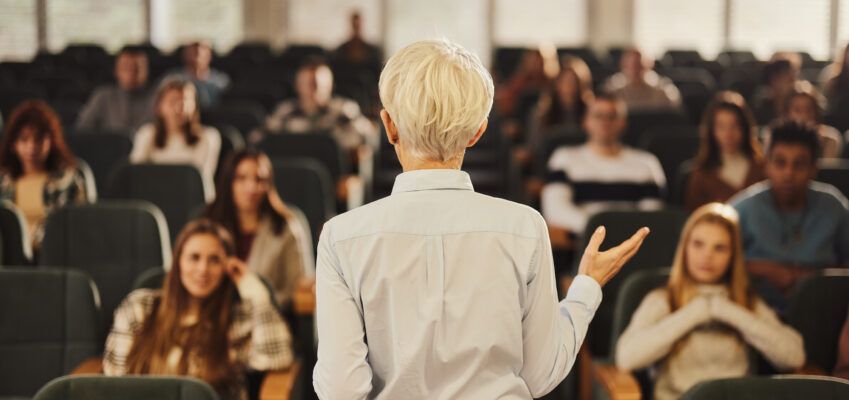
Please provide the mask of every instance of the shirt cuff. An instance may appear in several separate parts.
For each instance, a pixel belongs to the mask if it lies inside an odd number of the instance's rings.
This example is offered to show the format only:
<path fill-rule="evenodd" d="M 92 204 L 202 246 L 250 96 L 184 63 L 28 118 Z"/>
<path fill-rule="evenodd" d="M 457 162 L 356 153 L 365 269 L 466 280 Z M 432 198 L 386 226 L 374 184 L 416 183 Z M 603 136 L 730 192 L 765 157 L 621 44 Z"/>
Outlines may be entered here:
<path fill-rule="evenodd" d="M 266 303 L 270 303 L 270 295 L 268 290 L 265 285 L 255 273 L 247 272 L 242 278 L 236 287 L 241 298 L 248 301 L 253 305 L 257 305 Z"/>
<path fill-rule="evenodd" d="M 601 287 L 596 280 L 587 275 L 581 274 L 574 278 L 568 291 L 565 301 L 568 302 L 577 302 L 583 304 L 594 313 L 597 310 L 602 300 L 602 292 Z"/>

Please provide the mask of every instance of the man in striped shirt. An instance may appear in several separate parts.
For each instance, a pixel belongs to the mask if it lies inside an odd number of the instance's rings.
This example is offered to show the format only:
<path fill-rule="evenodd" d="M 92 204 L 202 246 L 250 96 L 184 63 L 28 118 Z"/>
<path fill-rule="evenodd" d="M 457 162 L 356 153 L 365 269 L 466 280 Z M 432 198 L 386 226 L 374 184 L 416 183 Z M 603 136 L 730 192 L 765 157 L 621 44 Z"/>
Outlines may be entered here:
<path fill-rule="evenodd" d="M 582 233 L 590 217 L 597 213 L 614 209 L 619 210 L 625 209 L 654 210 L 662 207 L 662 195 L 666 182 L 663 170 L 657 158 L 648 152 L 627 147 L 621 143 L 620 138 L 625 128 L 627 108 L 623 100 L 611 95 L 598 95 L 590 104 L 583 125 L 588 137 L 587 143 L 579 146 L 561 147 L 554 152 L 548 162 L 548 180 L 542 192 L 542 212 L 547 222 L 552 228 L 552 235 L 565 231 L 573 235 Z"/>

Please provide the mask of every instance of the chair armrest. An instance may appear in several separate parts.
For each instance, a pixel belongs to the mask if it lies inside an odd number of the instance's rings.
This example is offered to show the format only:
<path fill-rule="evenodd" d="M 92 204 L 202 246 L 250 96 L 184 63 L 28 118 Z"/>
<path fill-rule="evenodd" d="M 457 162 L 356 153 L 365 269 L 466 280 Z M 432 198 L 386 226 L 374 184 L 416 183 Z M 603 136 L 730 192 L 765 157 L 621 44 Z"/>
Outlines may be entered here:
<path fill-rule="evenodd" d="M 610 400 L 641 400 L 641 389 L 636 379 L 631 373 L 619 370 L 613 365 L 594 364 L 593 369 L 593 374 L 596 380 L 601 383 Z"/>
<path fill-rule="evenodd" d="M 103 374 L 103 359 L 100 357 L 93 357 L 85 360 L 76 367 L 71 373 L 71 375 L 92 374 Z"/>
<path fill-rule="evenodd" d="M 816 365 L 807 363 L 800 368 L 794 372 L 794 374 L 803 375 L 810 375 L 827 376 L 829 375 L 825 370 L 820 367 Z"/>
<path fill-rule="evenodd" d="M 291 398 L 294 385 L 300 373 L 301 366 L 300 362 L 296 361 L 287 369 L 278 371 L 269 371 L 263 380 L 260 390 L 259 400 L 287 400 Z"/>

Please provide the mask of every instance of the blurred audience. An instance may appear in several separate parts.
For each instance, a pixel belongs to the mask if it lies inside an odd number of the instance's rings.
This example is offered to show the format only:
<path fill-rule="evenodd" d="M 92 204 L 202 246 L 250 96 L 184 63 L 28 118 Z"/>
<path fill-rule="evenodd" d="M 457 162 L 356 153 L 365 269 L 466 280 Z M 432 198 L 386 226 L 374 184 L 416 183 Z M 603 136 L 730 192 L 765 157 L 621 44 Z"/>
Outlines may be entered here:
<path fill-rule="evenodd" d="M 256 131 L 250 136 L 253 142 L 261 141 L 262 134 L 305 134 L 330 133 L 342 147 L 354 153 L 360 146 L 368 145 L 374 148 L 378 144 L 377 129 L 373 123 L 363 116 L 357 103 L 348 99 L 333 96 L 333 74 L 328 65 L 320 59 L 309 59 L 298 69 L 295 79 L 296 99 L 282 101 L 265 121 L 264 132 Z"/>
<path fill-rule="evenodd" d="M 843 124 L 838 126 L 839 129 L 849 129 L 849 96 L 849 44 L 848 42 L 841 55 L 835 58 L 834 62 L 823 73 L 821 82 L 824 82 L 824 94 L 828 101 L 828 105 L 826 114 L 835 117 Z"/>
<path fill-rule="evenodd" d="M 169 73 L 163 80 L 180 79 L 190 81 L 195 86 L 199 104 L 201 108 L 210 108 L 218 105 L 223 94 L 230 85 L 230 79 L 226 74 L 211 67 L 213 52 L 208 42 L 198 41 L 186 45 L 182 51 L 184 67 Z"/>
<path fill-rule="evenodd" d="M 225 228 L 208 220 L 198 220 L 189 224 L 177 238 L 173 261 L 161 289 L 138 289 L 130 293 L 115 312 L 114 323 L 106 342 L 103 365 L 105 374 L 110 376 L 133 375 L 170 375 L 189 376 L 200 379 L 211 385 L 223 399 L 248 400 L 246 372 L 284 369 L 294 362 L 290 332 L 275 308 L 270 293 L 257 275 L 235 256 L 235 248 L 232 238 Z"/>
<path fill-rule="evenodd" d="M 791 61 L 785 58 L 777 58 L 766 65 L 763 69 L 763 85 L 758 88 L 755 93 L 752 102 L 755 115 L 758 124 L 763 125 L 768 124 L 776 118 L 785 114 L 785 107 L 787 103 L 787 98 L 793 90 L 798 74 L 798 70 Z"/>
<path fill-rule="evenodd" d="M 353 11 L 349 16 L 350 34 L 348 40 L 341 44 L 334 52 L 334 62 L 345 68 L 365 71 L 379 75 L 383 61 L 383 53 L 380 47 L 365 41 L 362 34 L 362 17 L 359 11 Z"/>
<path fill-rule="evenodd" d="M 234 236 L 236 257 L 247 263 L 248 269 L 265 278 L 272 286 L 277 303 L 285 309 L 289 309 L 297 286 L 313 279 L 315 271 L 310 231 L 305 217 L 300 211 L 283 203 L 276 191 L 271 163 L 267 156 L 255 150 L 242 150 L 229 157 L 221 174 L 216 191 L 217 195 L 215 201 L 208 205 L 204 213 L 206 217 L 224 226 Z"/>
<path fill-rule="evenodd" d="M 688 210 L 694 210 L 705 204 L 713 202 L 725 202 L 740 191 L 755 183 L 759 182 L 765 178 L 760 145 L 757 139 L 756 123 L 742 96 L 734 92 L 719 92 L 705 112 L 700 126 L 701 144 L 693 166 L 692 172 L 688 180 L 685 196 L 685 205 Z"/>
<path fill-rule="evenodd" d="M 529 125 L 529 133 L 528 143 L 531 148 L 535 147 L 541 142 L 542 136 L 553 128 L 568 126 L 580 127 L 587 109 L 587 104 L 592 98 L 592 75 L 586 63 L 578 57 L 567 55 L 561 58 L 561 68 L 559 74 L 545 89 L 541 94 L 538 102 L 532 114 L 532 119 Z"/>
<path fill-rule="evenodd" d="M 762 296 L 776 308 L 783 309 L 786 305 L 786 296 L 800 279 L 822 268 L 835 267 L 849 267 L 849 201 L 833 186 L 813 181 L 817 171 L 817 159 L 820 151 L 816 127 L 790 121 L 772 127 L 771 141 L 766 156 L 766 181 L 753 185 L 730 201 L 740 214 L 743 243 L 746 251 L 748 268 Z"/>
<path fill-rule="evenodd" d="M 9 201 L 19 208 L 24 217 L 33 248 L 37 250 L 44 235 L 44 223 L 50 212 L 65 205 L 85 203 L 88 198 L 85 179 L 77 169 L 77 161 L 65 142 L 61 123 L 57 114 L 44 102 L 37 100 L 30 100 L 22 103 L 12 112 L 6 125 L 0 147 L 0 199 Z"/>
<path fill-rule="evenodd" d="M 648 152 L 627 147 L 621 143 L 620 138 L 625 128 L 627 109 L 625 103 L 616 96 L 602 94 L 597 96 L 590 102 L 583 126 L 589 139 L 585 145 L 558 148 L 548 161 L 549 176 L 541 194 L 542 213 L 552 230 L 552 243 L 562 242 L 558 236 L 567 235 L 582 235 L 589 218 L 598 212 L 616 209 L 630 209 L 653 210 L 662 208 L 663 204 L 661 194 L 667 184 L 663 170 L 657 158 Z"/>
<path fill-rule="evenodd" d="M 635 48 L 631 48 L 624 51 L 620 59 L 620 72 L 613 75 L 606 81 L 603 87 L 604 91 L 615 94 L 624 100 L 630 112 L 637 112 L 651 110 L 680 110 L 682 106 L 681 96 L 677 88 L 672 81 L 657 74 L 654 70 L 654 60 Z"/>
<path fill-rule="evenodd" d="M 517 119 L 519 125 L 524 124 L 526 115 L 525 110 L 529 113 L 540 93 L 547 87 L 549 83 L 558 73 L 559 67 L 556 50 L 553 46 L 541 46 L 540 48 L 528 50 L 524 53 L 516 71 L 496 88 L 495 108 L 499 116 L 506 119 Z M 507 134 L 513 136 L 515 131 Z M 517 127 L 516 131 L 522 129 Z"/>
<path fill-rule="evenodd" d="M 808 81 L 799 81 L 787 97 L 784 118 L 802 123 L 817 125 L 821 149 L 821 157 L 826 158 L 835 158 L 840 157 L 843 149 L 844 143 L 842 135 L 837 129 L 823 123 L 823 117 L 826 100 Z"/>
<path fill-rule="evenodd" d="M 88 101 L 80 113 L 76 123 L 76 129 L 88 130 L 133 133 L 139 126 L 153 118 L 153 96 L 152 89 L 148 82 L 148 62 L 146 54 L 142 50 L 132 47 L 124 47 L 116 57 L 114 71 L 116 83 L 99 87 L 91 95 Z"/>
<path fill-rule="evenodd" d="M 751 364 L 750 351 L 758 352 L 779 371 L 790 371 L 802 367 L 805 358 L 803 338 L 794 329 L 782 323 L 772 309 L 750 290 L 741 242 L 738 217 L 732 207 L 712 202 L 696 210 L 684 227 L 666 287 L 654 290 L 643 299 L 616 345 L 616 364 L 619 369 L 630 371 L 657 366 L 654 387 L 655 400 L 676 399 L 697 383 L 718 378 L 742 377 L 754 373 L 756 366 Z"/>
<path fill-rule="evenodd" d="M 154 122 L 143 125 L 136 134 L 130 158 L 131 163 L 184 164 L 192 165 L 197 168 L 208 187 L 212 187 L 214 175 L 221 146 L 221 135 L 215 128 L 201 125 L 195 87 L 191 82 L 178 79 L 164 81 L 157 92 L 155 104 L 155 118 Z"/>

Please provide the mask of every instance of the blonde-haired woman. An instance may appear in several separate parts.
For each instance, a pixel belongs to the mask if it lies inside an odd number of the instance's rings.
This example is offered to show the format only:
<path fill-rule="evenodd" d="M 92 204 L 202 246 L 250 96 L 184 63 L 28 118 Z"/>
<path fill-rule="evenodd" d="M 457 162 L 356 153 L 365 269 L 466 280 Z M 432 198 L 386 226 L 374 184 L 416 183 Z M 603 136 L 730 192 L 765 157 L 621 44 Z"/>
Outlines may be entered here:
<path fill-rule="evenodd" d="M 778 370 L 786 371 L 801 367 L 805 358 L 802 338 L 795 330 L 781 323 L 772 309 L 753 293 L 749 284 L 740 237 L 738 215 L 732 207 L 718 203 L 710 203 L 696 210 L 685 225 L 678 247 L 667 286 L 653 291 L 644 298 L 617 344 L 615 365 L 622 370 L 634 370 L 657 366 L 655 400 L 677 399 L 693 385 L 706 380 L 744 376 L 752 372 L 749 355 L 751 350 L 759 352 Z"/>
<path fill-rule="evenodd" d="M 425 41 L 409 45 L 390 58 L 380 77 L 381 118 L 405 173 L 397 176 L 392 195 L 334 218 L 324 225 L 319 242 L 316 273 L 317 293 L 318 360 L 312 378 L 320 399 L 448 399 L 529 399 L 546 394 L 562 381 L 570 370 L 601 297 L 601 288 L 638 249 L 648 232 L 644 228 L 625 243 L 605 252 L 598 252 L 605 230 L 598 231 L 591 239 L 579 271 L 565 300 L 558 303 L 548 231 L 540 214 L 528 207 L 475 193 L 469 175 L 460 170 L 466 148 L 475 145 L 485 130 L 494 92 L 492 78 L 475 55 L 448 41 Z"/>

